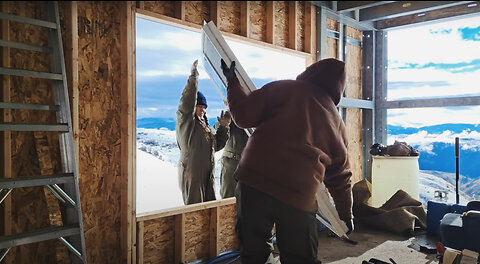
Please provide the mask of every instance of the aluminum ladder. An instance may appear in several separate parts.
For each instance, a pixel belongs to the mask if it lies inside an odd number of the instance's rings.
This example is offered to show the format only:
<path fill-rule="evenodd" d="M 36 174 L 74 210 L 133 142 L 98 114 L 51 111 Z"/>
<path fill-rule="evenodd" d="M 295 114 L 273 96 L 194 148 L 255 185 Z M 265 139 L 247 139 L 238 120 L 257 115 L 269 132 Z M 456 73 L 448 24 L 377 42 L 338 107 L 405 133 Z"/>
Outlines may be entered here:
<path fill-rule="evenodd" d="M 41 131 L 58 132 L 61 161 L 63 173 L 52 175 L 30 176 L 0 179 L 0 204 L 9 194 L 13 188 L 18 188 L 38 186 L 45 186 L 64 205 L 66 214 L 62 217 L 64 221 L 62 226 L 51 227 L 30 232 L 0 236 L 0 262 L 6 255 L 11 247 L 53 239 L 59 239 L 69 250 L 70 259 L 72 263 L 87 263 L 82 218 L 77 169 L 75 157 L 73 135 L 64 58 L 58 7 L 58 2 L 49 1 L 43 3 L 45 8 L 45 20 L 41 20 L 4 13 L 0 13 L 0 19 L 48 28 L 48 47 L 43 47 L 3 40 L 0 40 L 0 46 L 11 48 L 30 50 L 49 53 L 51 68 L 51 72 L 41 72 L 0 67 L 0 74 L 47 79 L 52 80 L 56 105 L 23 104 L 4 102 L 0 102 L 0 109 L 11 109 L 56 111 L 57 123 L 53 124 L 0 123 L 0 131 Z"/>

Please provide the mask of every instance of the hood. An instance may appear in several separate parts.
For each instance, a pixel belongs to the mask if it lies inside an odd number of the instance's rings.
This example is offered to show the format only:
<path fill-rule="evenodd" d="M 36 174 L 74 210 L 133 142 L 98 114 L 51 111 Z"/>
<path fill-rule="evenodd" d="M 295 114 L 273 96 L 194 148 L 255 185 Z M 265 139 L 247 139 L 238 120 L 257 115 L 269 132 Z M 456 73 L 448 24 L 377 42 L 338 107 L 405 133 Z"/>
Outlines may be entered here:
<path fill-rule="evenodd" d="M 321 60 L 309 66 L 305 71 L 298 75 L 296 79 L 312 83 L 319 89 L 325 91 L 332 99 L 337 106 L 343 94 L 345 85 L 345 63 L 336 59 L 330 58 Z"/>

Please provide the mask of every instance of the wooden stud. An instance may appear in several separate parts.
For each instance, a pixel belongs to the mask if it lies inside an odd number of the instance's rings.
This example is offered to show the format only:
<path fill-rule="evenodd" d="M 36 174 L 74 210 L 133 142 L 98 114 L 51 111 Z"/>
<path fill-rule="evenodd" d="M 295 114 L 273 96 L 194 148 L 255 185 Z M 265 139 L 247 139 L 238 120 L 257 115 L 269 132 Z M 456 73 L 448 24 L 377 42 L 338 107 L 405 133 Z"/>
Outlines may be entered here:
<path fill-rule="evenodd" d="M 174 6 L 175 4 L 175 18 L 179 19 L 183 21 L 185 21 L 185 1 L 175 1 Z"/>
<path fill-rule="evenodd" d="M 250 33 L 250 6 L 249 1 L 243 1 L 241 2 L 240 15 L 241 31 L 241 35 L 248 38 Z"/>
<path fill-rule="evenodd" d="M 275 18 L 274 11 L 274 7 L 275 1 L 267 1 L 266 4 L 266 42 L 269 43 L 274 44 L 274 27 L 275 29 L 274 22 Z"/>
<path fill-rule="evenodd" d="M 135 57 L 135 1 L 129 1 L 124 4 L 123 13 L 124 19 L 121 19 L 122 23 L 121 28 L 123 29 L 120 34 L 121 48 L 121 70 L 122 74 L 121 105 L 121 156 L 121 170 L 122 174 L 121 195 L 121 244 L 122 252 L 125 252 L 127 263 L 129 264 L 136 261 L 136 234 L 135 183 L 135 121 Z"/>
<path fill-rule="evenodd" d="M 175 258 L 175 263 L 184 263 L 185 261 L 185 214 L 181 213 L 183 214 L 175 215 L 175 255 L 174 260 Z"/>
<path fill-rule="evenodd" d="M 0 132 L 1 137 L 0 162 L 2 166 L 0 173 L 3 178 L 12 178 L 11 149 L 11 131 L 6 131 L 1 133 Z M 2 204 L 3 208 L 2 212 L 0 213 L 1 217 L 0 222 L 1 234 L 6 235 L 10 235 L 12 230 L 11 215 L 11 194 L 4 199 Z M 10 86 L 11 88 L 10 77 L 7 75 L 2 75 L 2 87 L 1 96 L 2 102 L 10 102 Z M 2 67 L 10 68 L 10 48 L 6 47 L 2 47 Z M 1 20 L 1 28 L 2 40 L 9 41 L 9 20 Z M 0 119 L 4 122 L 11 122 L 11 111 L 8 109 L 4 109 Z M 2 0 L 1 7 L 2 12 L 8 13 L 8 2 Z"/>
<path fill-rule="evenodd" d="M 138 245 L 137 243 L 138 252 L 138 256 L 137 254 L 138 259 L 137 263 L 142 264 L 144 263 L 144 221 L 141 221 L 137 223 L 138 225 L 138 230 L 137 234 L 138 238 L 137 237 Z"/>
<path fill-rule="evenodd" d="M 210 209 L 211 210 L 210 221 L 210 258 L 213 258 L 220 254 L 219 250 L 218 241 L 220 228 L 219 227 L 219 215 L 220 217 L 219 211 L 219 207 L 215 207 Z"/>
<path fill-rule="evenodd" d="M 138 8 L 143 10 L 144 8 L 145 10 L 145 1 L 137 1 L 138 5 L 137 6 Z"/>
<path fill-rule="evenodd" d="M 289 44 L 289 48 L 296 50 L 297 50 L 297 16 L 298 2 L 296 1 L 288 1 L 289 5 L 288 10 L 289 24 L 288 35 L 289 41 L 288 39 Z"/>
<path fill-rule="evenodd" d="M 217 28 L 219 27 L 218 22 L 220 21 L 219 17 L 220 11 L 219 13 L 218 1 L 209 1 L 210 5 L 210 20 L 215 24 Z"/>

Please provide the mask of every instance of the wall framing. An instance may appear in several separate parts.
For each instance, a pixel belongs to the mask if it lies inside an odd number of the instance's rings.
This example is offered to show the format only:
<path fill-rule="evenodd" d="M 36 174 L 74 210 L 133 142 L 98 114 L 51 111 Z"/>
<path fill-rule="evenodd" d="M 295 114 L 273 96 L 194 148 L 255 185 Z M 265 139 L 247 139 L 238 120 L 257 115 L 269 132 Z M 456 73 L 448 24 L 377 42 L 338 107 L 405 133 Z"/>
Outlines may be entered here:
<path fill-rule="evenodd" d="M 67 70 L 70 92 L 75 141 L 78 160 L 79 178 L 88 261 L 104 263 L 135 263 L 157 257 L 155 252 L 147 250 L 152 245 L 146 237 L 156 234 L 155 221 L 165 221 L 165 228 L 173 226 L 172 233 L 178 246 L 171 251 L 169 245 L 165 245 L 167 259 L 188 260 L 209 257 L 236 247 L 235 237 L 231 232 L 233 223 L 226 224 L 222 221 L 234 219 L 235 206 L 233 200 L 223 200 L 210 204 L 208 208 L 199 207 L 195 210 L 167 216 L 157 215 L 159 219 L 143 220 L 135 215 L 135 56 L 135 16 L 142 17 L 192 30 L 200 30 L 203 19 L 216 21 L 223 34 L 227 37 L 250 44 L 278 50 L 306 58 L 308 65 L 318 60 L 317 44 L 326 52 L 334 44 L 336 53 L 344 53 L 337 48 L 343 48 L 332 38 L 325 40 L 328 31 L 324 30 L 317 36 L 317 29 L 323 29 L 317 22 L 321 10 L 324 20 L 328 16 L 338 20 L 329 10 L 316 8 L 311 2 L 265 1 L 242 1 L 238 2 L 218 1 L 147 1 L 91 2 L 62 2 L 60 10 L 66 57 L 68 57 Z M 37 248 L 22 247 L 20 251 L 11 250 L 8 256 L 10 262 L 29 263 L 20 255 L 31 255 L 42 259 L 52 256 L 51 249 L 42 251 Z M 200 233 L 204 239 L 199 254 L 193 252 L 189 245 L 191 221 L 192 217 L 204 223 Z M 41 17 L 40 9 L 32 3 L 7 1 L 1 5 L 8 9 L 14 7 L 25 14 L 29 12 Z M 12 148 L 18 159 L 32 159 L 37 153 L 33 144 Z M 345 99 L 345 107 L 358 109 L 365 103 L 357 95 Z M 347 50 L 362 41 L 357 38 L 353 38 L 345 31 L 341 34 Z M 2 138 L 2 160 L 11 162 L 6 151 L 14 142 Z M 23 98 L 13 84 L 8 84 L 10 95 L 3 90 L 2 97 Z M 11 201 L 11 209 L 1 210 L 4 217 L 16 212 L 20 202 L 16 198 Z M 2 176 L 11 175 L 17 176 L 17 168 L 6 167 Z M 31 59 L 25 54 L 15 56 L 15 62 Z M 36 209 L 48 211 L 48 202 L 43 201 Z M 4 221 L 1 229 L 8 230 L 15 223 Z M 361 131 L 361 120 L 350 128 Z M 12 51 L 8 49 L 2 49 L 2 55 Z M 24 212 L 25 217 L 32 217 L 33 213 Z M 348 25 L 350 20 L 346 19 L 343 24 Z"/>

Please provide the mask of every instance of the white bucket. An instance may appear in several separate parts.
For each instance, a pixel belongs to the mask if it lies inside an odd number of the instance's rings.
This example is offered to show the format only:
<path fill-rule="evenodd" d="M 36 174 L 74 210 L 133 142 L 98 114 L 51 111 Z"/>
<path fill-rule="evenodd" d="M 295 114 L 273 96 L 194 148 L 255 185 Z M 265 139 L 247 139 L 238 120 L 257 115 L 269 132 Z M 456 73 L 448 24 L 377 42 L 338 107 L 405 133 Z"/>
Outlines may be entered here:
<path fill-rule="evenodd" d="M 418 177 L 419 173 L 418 156 L 373 156 L 372 169 L 372 207 L 380 207 L 399 190 L 402 190 L 406 192 L 413 198 L 419 200 L 419 182 Z"/>

